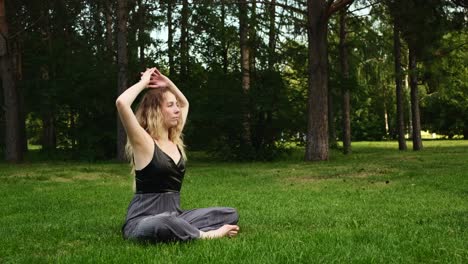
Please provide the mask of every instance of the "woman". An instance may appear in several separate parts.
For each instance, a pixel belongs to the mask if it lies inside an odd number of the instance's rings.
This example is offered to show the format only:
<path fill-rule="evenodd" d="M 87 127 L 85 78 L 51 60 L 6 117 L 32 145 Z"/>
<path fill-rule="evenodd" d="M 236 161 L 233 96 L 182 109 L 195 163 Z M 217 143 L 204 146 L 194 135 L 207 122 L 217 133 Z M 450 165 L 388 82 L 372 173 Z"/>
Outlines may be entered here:
<path fill-rule="evenodd" d="M 237 225 L 238 215 L 235 209 L 222 207 L 197 209 L 184 211 L 180 209 L 179 193 L 185 170 L 185 153 L 181 133 L 188 114 L 189 103 L 183 94 L 170 79 L 160 73 L 157 68 L 150 68 L 143 73 L 140 81 L 126 90 L 117 98 L 116 103 L 120 118 L 128 136 L 127 145 L 127 153 L 135 170 L 136 192 L 128 208 L 125 224 L 122 228 L 124 238 L 151 242 L 184 241 L 200 238 L 204 239 L 222 237 L 226 236 L 231 237 L 236 236 L 239 230 Z M 135 115 L 130 106 L 135 99 L 145 88 L 149 88 L 142 100 Z"/>

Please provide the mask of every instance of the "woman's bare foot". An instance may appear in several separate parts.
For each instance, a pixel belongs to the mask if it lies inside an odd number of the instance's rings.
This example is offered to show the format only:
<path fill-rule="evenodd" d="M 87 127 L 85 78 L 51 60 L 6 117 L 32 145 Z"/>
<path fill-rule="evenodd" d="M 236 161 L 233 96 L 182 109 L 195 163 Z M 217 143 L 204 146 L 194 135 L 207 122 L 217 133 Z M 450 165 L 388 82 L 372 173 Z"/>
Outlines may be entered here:
<path fill-rule="evenodd" d="M 210 239 L 223 237 L 227 236 L 228 237 L 232 237 L 236 236 L 240 228 L 236 225 L 224 225 L 218 229 L 206 232 L 200 231 L 200 238 L 205 239 Z"/>

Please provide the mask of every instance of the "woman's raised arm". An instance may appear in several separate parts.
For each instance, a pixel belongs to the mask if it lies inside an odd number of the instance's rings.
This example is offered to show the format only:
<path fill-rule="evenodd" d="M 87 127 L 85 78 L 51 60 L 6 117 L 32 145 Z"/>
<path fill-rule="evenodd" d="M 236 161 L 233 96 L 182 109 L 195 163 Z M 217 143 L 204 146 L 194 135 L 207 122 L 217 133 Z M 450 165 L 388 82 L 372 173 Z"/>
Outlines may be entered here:
<path fill-rule="evenodd" d="M 117 98 L 116 102 L 116 106 L 121 120 L 131 144 L 135 148 L 147 144 L 148 139 L 148 135 L 146 131 L 142 128 L 138 122 L 136 117 L 131 108 L 132 103 L 140 93 L 148 86 L 150 82 L 151 76 L 156 70 L 156 68 L 152 68 L 146 70 L 142 75 L 141 80 L 126 90 Z"/>

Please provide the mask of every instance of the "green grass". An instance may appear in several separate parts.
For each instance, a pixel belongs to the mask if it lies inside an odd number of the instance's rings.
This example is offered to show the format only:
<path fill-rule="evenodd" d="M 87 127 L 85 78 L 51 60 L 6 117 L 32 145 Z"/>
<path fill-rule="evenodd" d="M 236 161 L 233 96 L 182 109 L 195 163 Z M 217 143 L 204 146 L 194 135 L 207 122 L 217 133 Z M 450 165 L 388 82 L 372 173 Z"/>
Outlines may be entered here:
<path fill-rule="evenodd" d="M 328 263 L 468 263 L 468 141 L 425 141 L 423 152 L 398 152 L 396 142 L 365 142 L 353 143 L 353 154 L 348 156 L 333 151 L 330 161 L 317 163 L 302 163 L 303 150 L 298 150 L 285 161 L 270 163 L 212 163 L 193 154 L 189 163 L 182 193 L 182 208 L 221 206 L 232 206 L 239 210 L 241 232 L 237 238 L 154 245 L 141 245 L 122 240 L 120 230 L 132 192 L 128 165 L 108 163 L 96 164 L 69 162 L 37 162 L 18 165 L 0 164 L 0 263 L 100 263 Z"/>

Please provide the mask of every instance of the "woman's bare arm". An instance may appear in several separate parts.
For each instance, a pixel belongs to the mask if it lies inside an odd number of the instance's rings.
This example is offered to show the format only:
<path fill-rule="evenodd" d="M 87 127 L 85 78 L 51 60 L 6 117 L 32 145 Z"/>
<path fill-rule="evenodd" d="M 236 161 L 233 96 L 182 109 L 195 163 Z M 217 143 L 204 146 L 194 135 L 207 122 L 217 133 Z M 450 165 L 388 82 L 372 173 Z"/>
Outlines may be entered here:
<path fill-rule="evenodd" d="M 136 98 L 148 85 L 152 74 L 155 70 L 155 68 L 151 68 L 146 70 L 143 74 L 140 81 L 132 86 L 126 90 L 117 98 L 116 102 L 116 106 L 121 120 L 131 144 L 132 144 L 133 148 L 137 148 L 141 146 L 147 145 L 149 139 L 146 131 L 141 127 L 136 118 L 136 117 L 131 108 L 132 103 Z"/>

